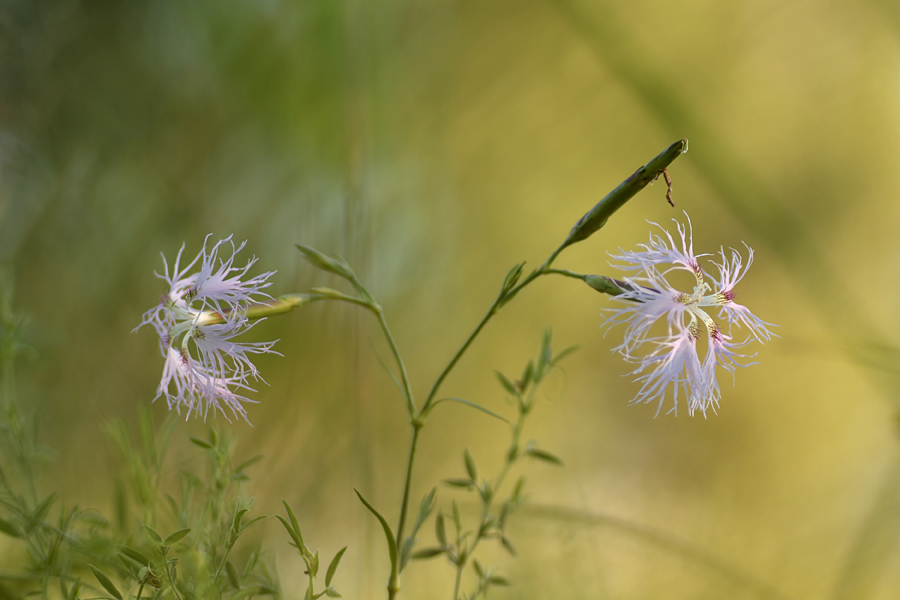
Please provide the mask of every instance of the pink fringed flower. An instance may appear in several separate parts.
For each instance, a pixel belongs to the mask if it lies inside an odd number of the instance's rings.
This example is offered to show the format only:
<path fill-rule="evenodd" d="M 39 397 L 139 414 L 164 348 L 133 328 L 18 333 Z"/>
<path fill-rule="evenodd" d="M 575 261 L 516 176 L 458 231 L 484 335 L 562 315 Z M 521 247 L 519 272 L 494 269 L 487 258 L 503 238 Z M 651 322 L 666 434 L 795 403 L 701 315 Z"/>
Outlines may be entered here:
<path fill-rule="evenodd" d="M 270 285 L 268 280 L 275 272 L 270 272 L 242 281 L 244 276 L 257 259 L 251 259 L 242 267 L 234 267 L 235 256 L 245 247 L 246 241 L 236 248 L 231 236 L 219 241 L 207 252 L 208 235 L 201 251 L 185 268 L 180 266 L 184 245 L 179 252 L 171 271 L 163 254 L 165 273 L 156 275 L 166 281 L 170 289 L 161 298 L 157 306 L 146 312 L 138 328 L 150 324 L 156 331 L 160 340 L 160 349 L 165 361 L 162 378 L 157 390 L 157 399 L 165 395 L 169 408 L 180 412 L 183 406 L 189 418 L 193 414 L 207 416 L 210 409 L 221 411 L 227 419 L 226 407 L 235 417 L 248 418 L 243 402 L 255 402 L 240 394 L 253 389 L 247 384 L 250 378 L 259 379 L 259 373 L 248 355 L 273 352 L 275 342 L 239 343 L 231 340 L 253 326 L 246 317 L 246 307 L 258 297 L 269 298 L 262 290 Z M 218 252 L 230 250 L 230 256 L 221 259 Z M 199 262 L 198 271 L 191 272 Z"/>
<path fill-rule="evenodd" d="M 708 409 L 717 410 L 721 391 L 716 378 L 716 365 L 733 374 L 736 367 L 745 366 L 735 359 L 748 357 L 737 352 L 753 340 L 763 342 L 771 339 L 770 325 L 753 315 L 748 308 L 735 302 L 735 287 L 752 264 L 753 250 L 747 246 L 748 256 L 746 264 L 737 250 L 732 249 L 728 255 L 723 248 L 718 252 L 720 262 L 710 261 L 717 269 L 717 276 L 712 276 L 700 266 L 698 259 L 707 255 L 694 255 L 691 230 L 676 222 L 679 241 L 661 227 L 663 235 L 651 235 L 649 243 L 639 245 L 639 251 L 621 251 L 611 256 L 621 263 L 613 265 L 632 274 L 624 278 L 627 287 L 625 292 L 612 299 L 622 305 L 611 310 L 606 326 L 622 324 L 626 327 L 623 342 L 615 350 L 637 366 L 631 373 L 642 386 L 632 403 L 658 402 L 657 415 L 665 400 L 668 389 L 671 385 L 674 404 L 670 412 L 677 412 L 679 393 L 685 398 L 691 415 L 699 409 L 705 416 Z M 667 279 L 678 271 L 690 273 L 696 281 L 692 292 L 676 289 Z M 746 336 L 738 341 L 731 335 L 734 325 L 746 329 Z M 706 344 L 705 356 L 701 359 L 697 343 Z M 710 312 L 728 325 L 726 333 L 720 326 Z"/>

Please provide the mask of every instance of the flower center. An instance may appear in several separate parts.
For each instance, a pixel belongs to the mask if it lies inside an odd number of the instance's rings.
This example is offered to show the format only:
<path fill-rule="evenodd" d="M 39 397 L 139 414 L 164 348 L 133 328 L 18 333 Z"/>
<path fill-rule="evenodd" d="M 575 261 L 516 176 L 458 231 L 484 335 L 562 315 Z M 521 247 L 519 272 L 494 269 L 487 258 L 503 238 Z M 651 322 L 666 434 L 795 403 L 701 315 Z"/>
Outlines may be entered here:
<path fill-rule="evenodd" d="M 726 304 L 734 301 L 735 298 L 735 294 L 733 290 L 726 290 L 719 293 L 715 294 L 715 299 L 718 303 L 722 304 Z"/>

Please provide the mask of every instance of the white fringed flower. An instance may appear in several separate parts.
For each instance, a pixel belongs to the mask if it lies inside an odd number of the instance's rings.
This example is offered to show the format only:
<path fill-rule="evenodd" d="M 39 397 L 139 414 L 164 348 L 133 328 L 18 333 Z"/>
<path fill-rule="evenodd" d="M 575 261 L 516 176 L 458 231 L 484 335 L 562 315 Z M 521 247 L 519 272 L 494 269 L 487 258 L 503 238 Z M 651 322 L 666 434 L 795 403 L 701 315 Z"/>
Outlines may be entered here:
<path fill-rule="evenodd" d="M 711 255 L 694 255 L 691 230 L 676 222 L 680 243 L 659 225 L 664 236 L 651 234 L 649 243 L 639 245 L 639 251 L 621 251 L 611 256 L 620 263 L 613 265 L 632 274 L 624 278 L 626 292 L 612 298 L 622 306 L 612 309 L 605 326 L 626 325 L 623 343 L 614 349 L 637 366 L 631 373 L 642 386 L 632 403 L 658 402 L 657 415 L 661 409 L 671 384 L 674 404 L 670 412 L 677 412 L 679 393 L 686 399 L 690 415 L 699 409 L 705 416 L 708 409 L 717 410 L 721 391 L 716 378 L 716 365 L 733 374 L 737 366 L 749 366 L 736 361 L 748 356 L 737 352 L 753 340 L 768 341 L 773 335 L 768 328 L 772 326 L 754 315 L 744 306 L 736 303 L 734 289 L 752 264 L 753 250 L 747 246 L 748 254 L 746 265 L 736 249 L 718 251 L 720 262 L 710 261 L 719 271 L 716 278 L 701 267 L 698 258 Z M 677 289 L 667 280 L 678 271 L 690 273 L 696 282 L 691 293 Z M 731 335 L 735 325 L 746 330 L 746 337 L 737 341 Z M 722 330 L 710 312 L 728 324 L 727 333 Z M 706 344 L 705 357 L 701 359 L 698 341 Z"/>
<path fill-rule="evenodd" d="M 165 273 L 156 275 L 166 281 L 170 289 L 161 298 L 157 306 L 145 313 L 139 327 L 152 324 L 160 339 L 160 349 L 165 361 L 162 378 L 157 390 L 157 399 L 165 395 L 169 408 L 180 412 L 183 406 L 189 418 L 193 414 L 207 416 L 210 409 L 221 411 L 227 419 L 226 407 L 234 416 L 248 419 L 243 402 L 255 402 L 237 392 L 254 391 L 248 384 L 248 378 L 259 379 L 259 374 L 249 355 L 273 352 L 275 342 L 237 343 L 232 339 L 254 326 L 246 317 L 246 307 L 258 297 L 269 298 L 262 290 L 272 284 L 267 281 L 275 272 L 268 272 L 245 281 L 241 279 L 256 261 L 254 257 L 241 267 L 234 267 L 235 256 L 245 247 L 246 241 L 236 248 L 231 236 L 218 242 L 207 252 L 208 235 L 203 248 L 196 258 L 182 269 L 180 265 L 184 249 L 183 245 L 171 270 L 163 254 Z M 226 260 L 219 257 L 220 250 L 227 250 L 228 245 L 232 251 Z M 199 271 L 191 272 L 199 261 Z"/>

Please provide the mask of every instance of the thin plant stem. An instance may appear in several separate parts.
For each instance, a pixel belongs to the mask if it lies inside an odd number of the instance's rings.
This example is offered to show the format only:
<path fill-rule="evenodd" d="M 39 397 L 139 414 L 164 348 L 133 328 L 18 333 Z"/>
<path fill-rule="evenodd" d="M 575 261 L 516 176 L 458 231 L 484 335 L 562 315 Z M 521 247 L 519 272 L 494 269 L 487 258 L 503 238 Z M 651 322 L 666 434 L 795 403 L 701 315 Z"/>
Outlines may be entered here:
<path fill-rule="evenodd" d="M 374 313 L 377 318 L 397 364 L 400 372 L 408 412 L 411 421 L 415 420 L 418 414 L 416 408 L 414 399 L 406 368 L 401 355 L 391 332 L 384 317 L 382 307 L 376 302 L 371 294 L 365 286 L 353 275 L 349 280 L 355 289 L 359 292 L 366 304 L 368 309 Z"/>
<path fill-rule="evenodd" d="M 585 279 L 586 275 L 569 270 L 565 269 L 549 268 L 545 270 L 547 274 L 556 274 L 572 278 L 583 280 Z"/>
<path fill-rule="evenodd" d="M 217 584 L 222 571 L 227 561 L 231 551 L 233 547 L 233 544 L 228 544 L 222 559 L 214 575 L 213 584 Z"/>
<path fill-rule="evenodd" d="M 396 542 L 399 549 L 401 547 L 409 501 L 409 495 L 414 461 L 419 435 L 423 424 L 420 422 L 414 424 L 409 453 L 403 494 L 399 522 L 396 534 Z"/>
<path fill-rule="evenodd" d="M 538 277 L 552 272 L 549 267 L 566 246 L 565 242 L 557 248 L 544 263 L 508 292 L 498 297 L 472 332 L 464 342 L 438 377 L 432 387 L 424 403 L 422 412 L 426 411 L 431 405 L 435 398 L 442 383 L 487 323 L 503 306 L 509 302 L 523 289 Z"/>
<path fill-rule="evenodd" d="M 416 420 L 418 415 L 407 371 L 398 348 L 384 317 L 382 308 L 377 304 L 369 308 L 376 316 L 391 350 L 399 369 L 409 416 L 411 422 Z M 414 427 L 417 433 L 418 429 Z"/>
<path fill-rule="evenodd" d="M 462 572 L 463 571 L 462 567 L 458 566 L 457 571 L 455 578 L 454 590 L 452 598 L 454 600 L 458 600 L 459 592 L 461 584 Z"/>
<path fill-rule="evenodd" d="M 402 547 L 403 536 L 407 517 L 414 462 L 419 434 L 424 424 L 421 420 L 415 419 L 411 425 L 413 429 L 408 458 L 402 499 L 398 525 L 396 533 L 396 545 L 398 549 Z M 399 581 L 399 566 L 392 568 L 392 570 L 388 588 L 390 600 L 394 599 L 400 588 Z"/>
<path fill-rule="evenodd" d="M 168 581 L 173 592 L 179 600 L 183 600 L 183 598 L 177 589 L 174 578 L 172 575 L 169 564 L 165 564 L 165 570 L 167 577 Z"/>

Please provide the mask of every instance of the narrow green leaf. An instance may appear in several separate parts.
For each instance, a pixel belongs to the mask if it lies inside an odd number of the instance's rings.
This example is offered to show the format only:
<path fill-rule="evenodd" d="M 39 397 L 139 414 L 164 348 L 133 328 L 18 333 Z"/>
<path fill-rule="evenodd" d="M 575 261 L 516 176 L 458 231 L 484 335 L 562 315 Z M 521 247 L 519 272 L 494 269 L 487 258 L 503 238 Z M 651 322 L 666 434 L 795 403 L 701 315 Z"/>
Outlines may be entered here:
<path fill-rule="evenodd" d="M 551 366 L 555 366 L 564 358 L 578 349 L 579 345 L 575 344 L 564 349 L 558 353 L 553 358 L 551 362 Z"/>
<path fill-rule="evenodd" d="M 490 504 L 491 500 L 493 496 L 493 489 L 491 483 L 488 481 L 484 481 L 481 486 L 477 488 L 480 495 L 482 499 L 486 504 Z"/>
<path fill-rule="evenodd" d="M 532 382 L 534 377 L 534 363 L 530 359 L 523 373 L 520 386 L 523 390 L 527 389 Z"/>
<path fill-rule="evenodd" d="M 162 543 L 166 545 L 171 545 L 179 541 L 189 534 L 192 528 L 184 528 L 173 533 L 166 538 Z"/>
<path fill-rule="evenodd" d="M 369 511 L 373 513 L 382 525 L 387 541 L 392 568 L 392 572 L 396 573 L 399 569 L 398 558 L 398 551 L 393 533 L 388 523 L 372 505 L 368 503 L 362 495 L 358 491 L 354 489 L 356 494 Z"/>
<path fill-rule="evenodd" d="M 105 573 L 92 565 L 89 566 L 94 575 L 104 588 L 114 597 L 118 600 L 123 600 L 122 594 Z"/>
<path fill-rule="evenodd" d="M 462 530 L 461 517 L 458 502 L 455 500 L 453 500 L 452 505 L 453 521 L 458 533 Z"/>
<path fill-rule="evenodd" d="M 474 571 L 475 570 L 479 577 L 483 579 L 485 576 L 485 572 L 482 566 L 476 558 L 473 562 Z"/>
<path fill-rule="evenodd" d="M 449 478 L 441 481 L 446 484 L 454 487 L 469 488 L 473 487 L 475 485 L 475 481 L 470 479 L 460 478 Z"/>
<path fill-rule="evenodd" d="M 515 385 L 506 375 L 499 371 L 495 370 L 495 373 L 498 380 L 507 392 L 513 395 L 518 395 L 519 393 Z"/>
<path fill-rule="evenodd" d="M 275 515 L 277 519 L 281 522 L 291 537 L 293 541 L 299 552 L 305 556 L 303 549 L 305 547 L 302 540 L 284 518 L 279 515 Z"/>
<path fill-rule="evenodd" d="M 409 535 L 403 542 L 400 552 L 400 571 L 402 572 L 405 568 L 409 560 L 411 551 L 417 542 L 417 539 Z"/>
<path fill-rule="evenodd" d="M 445 548 L 437 547 L 427 547 L 419 550 L 413 553 L 411 557 L 414 560 L 422 560 L 432 558 L 442 554 L 446 551 Z"/>
<path fill-rule="evenodd" d="M 236 472 L 243 471 L 247 468 L 258 462 L 264 458 L 264 455 L 257 455 L 245 461 L 238 466 L 235 470 Z"/>
<path fill-rule="evenodd" d="M 338 593 L 338 591 L 330 587 L 325 590 L 325 594 L 329 597 L 334 598 L 339 598 L 343 597 Z"/>
<path fill-rule="evenodd" d="M 199 438 L 194 437 L 190 437 L 190 441 L 196 445 L 202 448 L 209 450 L 215 450 L 214 446 L 208 442 Z"/>
<path fill-rule="evenodd" d="M 465 399 L 453 397 L 446 397 L 434 402 L 429 408 L 429 412 L 440 403 L 450 401 L 466 405 L 504 422 L 509 423 L 507 419 L 498 414 L 483 407 L 471 401 Z M 426 414 L 422 416 L 428 416 Z"/>
<path fill-rule="evenodd" d="M 504 535 L 501 539 L 501 543 L 505 549 L 509 552 L 511 556 L 515 557 L 518 556 L 517 551 L 515 547 L 509 539 Z"/>
<path fill-rule="evenodd" d="M 506 523 L 508 517 L 510 513 L 511 507 L 510 500 L 502 504 L 497 520 L 497 527 L 501 532 L 505 531 Z"/>
<path fill-rule="evenodd" d="M 255 593 L 257 595 L 272 595 L 272 596 L 276 595 L 280 592 L 277 588 L 270 585 L 260 585 Z"/>
<path fill-rule="evenodd" d="M 43 500 L 35 509 L 30 518 L 31 523 L 29 527 L 29 531 L 43 521 L 57 497 L 57 493 L 52 493 Z"/>
<path fill-rule="evenodd" d="M 411 533 L 411 537 L 415 535 L 419 528 L 429 516 L 435 505 L 436 492 L 437 488 L 435 487 L 424 497 L 420 505 L 415 525 Z"/>
<path fill-rule="evenodd" d="M 118 557 L 124 566 L 135 578 L 140 579 L 139 575 L 138 575 L 141 570 L 147 568 L 142 566 L 138 563 L 129 557 L 120 553 Z"/>
<path fill-rule="evenodd" d="M 310 561 L 310 573 L 312 577 L 316 577 L 318 572 L 319 564 L 319 554 L 317 550 Z"/>
<path fill-rule="evenodd" d="M 249 520 L 243 523 L 240 531 L 242 532 L 245 531 L 254 524 L 259 521 L 267 518 L 267 515 L 260 515 Z"/>
<path fill-rule="evenodd" d="M 438 541 L 442 546 L 446 547 L 448 543 L 446 535 L 446 531 L 444 517 L 443 513 L 439 512 L 435 520 L 435 527 L 436 537 Z"/>
<path fill-rule="evenodd" d="M 543 450 L 537 449 L 529 449 L 527 452 L 528 455 L 534 458 L 559 466 L 563 466 L 564 464 L 562 460 L 554 455 L 550 453 Z"/>
<path fill-rule="evenodd" d="M 0 531 L 7 535 L 11 537 L 18 538 L 22 538 L 23 534 L 17 526 L 10 522 L 0 518 Z"/>
<path fill-rule="evenodd" d="M 552 359 L 552 350 L 551 346 L 552 338 L 552 330 L 548 329 L 544 332 L 542 340 L 541 348 L 536 369 L 536 380 L 539 381 L 543 378 L 547 367 L 550 363 Z"/>
<path fill-rule="evenodd" d="M 332 579 L 337 569 L 343 555 L 347 548 L 346 546 L 339 551 L 332 560 L 327 570 L 325 580 L 326 587 L 330 587 Z"/>
<path fill-rule="evenodd" d="M 155 529 L 145 524 L 143 526 L 147 531 L 150 535 L 153 540 L 158 543 L 162 543 L 162 537 Z"/>
<path fill-rule="evenodd" d="M 277 594 L 278 590 L 272 586 L 262 585 L 252 586 L 244 587 L 232 596 L 230 596 L 230 600 L 242 600 L 245 598 L 249 598 L 260 595 L 268 595 L 272 596 Z"/>
<path fill-rule="evenodd" d="M 233 563 L 229 559 L 225 565 L 226 574 L 228 579 L 232 586 L 236 589 L 241 589 L 241 585 L 239 573 Z"/>
<path fill-rule="evenodd" d="M 241 508 L 236 511 L 234 516 L 231 529 L 234 534 L 238 534 L 241 530 L 241 525 L 243 517 L 249 510 L 249 508 Z"/>
<path fill-rule="evenodd" d="M 79 578 L 75 583 L 70 591 L 69 596 L 67 600 L 77 600 L 80 590 L 81 586 L 81 581 Z"/>
<path fill-rule="evenodd" d="M 521 476 L 517 481 L 514 487 L 511 499 L 513 503 L 518 503 L 526 480 L 524 476 Z"/>
<path fill-rule="evenodd" d="M 465 467 L 470 479 L 474 481 L 478 479 L 476 466 L 475 462 L 468 449 L 466 448 L 464 451 L 464 457 Z"/>
<path fill-rule="evenodd" d="M 287 502 L 283 499 L 283 504 L 287 512 L 294 530 L 297 536 L 300 540 L 300 546 L 304 551 L 305 553 L 308 552 L 304 543 L 303 542 L 302 534 L 298 524 L 298 521 L 293 511 Z"/>
<path fill-rule="evenodd" d="M 488 578 L 488 580 L 491 584 L 496 586 L 507 587 L 512 585 L 510 581 L 506 578 L 500 575 L 493 575 Z"/>

